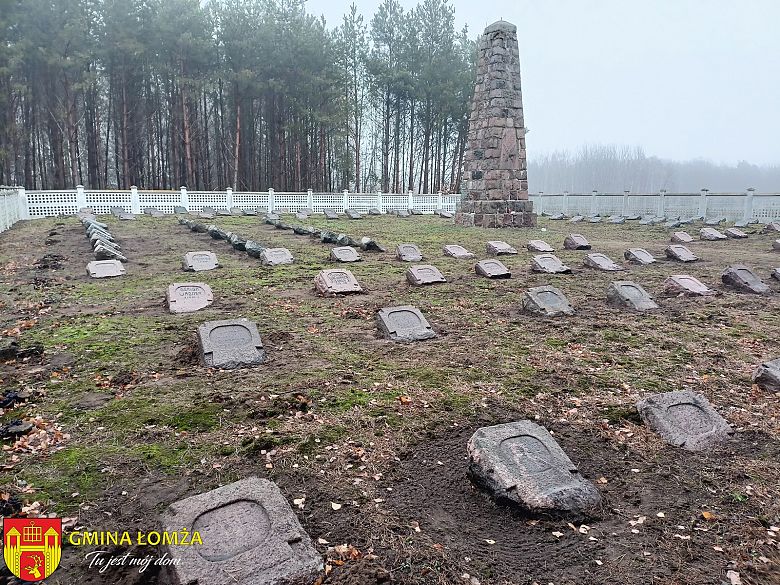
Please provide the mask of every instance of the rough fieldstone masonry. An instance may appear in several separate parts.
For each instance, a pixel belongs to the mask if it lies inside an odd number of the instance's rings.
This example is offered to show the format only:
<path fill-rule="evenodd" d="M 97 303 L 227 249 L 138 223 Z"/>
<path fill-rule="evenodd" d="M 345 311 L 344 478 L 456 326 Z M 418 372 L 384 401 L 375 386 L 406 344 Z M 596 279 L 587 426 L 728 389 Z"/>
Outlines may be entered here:
<path fill-rule="evenodd" d="M 522 103 L 519 56 L 516 27 L 508 22 L 499 21 L 486 28 L 478 44 L 479 54 L 476 83 L 472 104 L 467 141 L 464 157 L 465 197 L 455 218 L 457 225 L 498 228 L 503 227 L 531 227 L 536 225 L 536 216 L 528 196 L 525 132 Z"/>

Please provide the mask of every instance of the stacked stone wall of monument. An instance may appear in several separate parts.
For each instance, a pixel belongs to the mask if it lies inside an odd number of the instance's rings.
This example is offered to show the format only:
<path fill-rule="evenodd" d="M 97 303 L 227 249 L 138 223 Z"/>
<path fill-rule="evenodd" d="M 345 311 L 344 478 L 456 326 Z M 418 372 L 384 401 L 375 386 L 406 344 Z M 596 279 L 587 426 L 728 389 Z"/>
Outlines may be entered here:
<path fill-rule="evenodd" d="M 465 195 L 455 218 L 458 225 L 490 227 L 531 227 L 537 224 L 528 192 L 525 131 L 523 114 L 519 56 L 516 26 L 502 21 L 489 26 L 480 39 L 476 83 L 471 109 L 466 149 L 464 155 Z"/>

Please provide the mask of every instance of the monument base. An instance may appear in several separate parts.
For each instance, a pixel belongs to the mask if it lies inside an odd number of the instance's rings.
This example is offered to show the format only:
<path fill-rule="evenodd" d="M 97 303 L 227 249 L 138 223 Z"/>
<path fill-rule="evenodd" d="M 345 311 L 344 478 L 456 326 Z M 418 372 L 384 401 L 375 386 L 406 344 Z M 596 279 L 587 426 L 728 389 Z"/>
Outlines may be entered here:
<path fill-rule="evenodd" d="M 537 227 L 537 216 L 533 211 L 533 203 L 529 200 L 475 200 L 468 200 L 463 202 L 455 216 L 455 224 L 466 227 L 504 228 Z"/>

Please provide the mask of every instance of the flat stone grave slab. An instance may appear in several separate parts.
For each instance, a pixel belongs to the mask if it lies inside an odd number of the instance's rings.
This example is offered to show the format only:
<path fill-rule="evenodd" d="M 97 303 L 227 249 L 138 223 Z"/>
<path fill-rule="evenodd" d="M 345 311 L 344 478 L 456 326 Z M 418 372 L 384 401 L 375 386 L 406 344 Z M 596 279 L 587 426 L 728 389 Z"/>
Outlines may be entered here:
<path fill-rule="evenodd" d="M 680 243 L 684 244 L 693 242 L 694 238 L 686 232 L 682 231 L 672 233 L 671 240 L 674 243 Z"/>
<path fill-rule="evenodd" d="M 245 250 L 250 257 L 256 258 L 260 258 L 262 253 L 265 249 L 267 248 L 260 243 L 252 240 L 247 240 L 245 243 Z"/>
<path fill-rule="evenodd" d="M 704 223 L 708 226 L 716 226 L 726 221 L 726 217 L 713 217 L 715 218 L 706 219 Z"/>
<path fill-rule="evenodd" d="M 641 218 L 641 216 L 636 214 L 632 214 L 625 217 L 626 220 L 629 221 L 639 221 Z"/>
<path fill-rule="evenodd" d="M 163 213 L 158 209 L 154 207 L 148 207 L 143 209 L 143 213 L 147 215 L 153 215 L 156 213 Z"/>
<path fill-rule="evenodd" d="M 299 211 L 295 213 L 295 215 L 296 219 L 303 220 L 305 220 L 309 218 L 309 214 Z"/>
<path fill-rule="evenodd" d="M 582 222 L 585 218 L 581 215 L 576 215 L 572 217 L 569 220 L 570 223 L 578 223 Z"/>
<path fill-rule="evenodd" d="M 168 581 L 177 585 L 191 584 L 204 585 L 278 585 L 284 583 L 312 583 L 323 568 L 322 560 L 294 513 L 277 486 L 269 480 L 251 477 L 174 503 L 163 514 L 161 520 L 163 530 L 172 533 L 185 529 L 191 534 L 197 530 L 204 544 L 196 546 L 181 546 L 163 545 L 161 551 L 171 557 L 180 559 L 179 563 L 169 567 Z"/>
<path fill-rule="evenodd" d="M 434 265 L 411 265 L 406 272 L 406 278 L 409 283 L 415 286 L 426 285 L 444 282 L 446 282 L 446 280 L 440 271 Z"/>
<path fill-rule="evenodd" d="M 496 259 L 486 259 L 478 262 L 475 266 L 476 273 L 482 276 L 493 279 L 507 279 L 511 277 L 511 273 L 507 267 L 500 261 Z"/>
<path fill-rule="evenodd" d="M 177 214 L 188 214 L 188 211 L 186 207 L 176 205 L 178 206 L 174 206 L 174 213 Z"/>
<path fill-rule="evenodd" d="M 585 266 L 599 270 L 606 271 L 620 271 L 625 269 L 614 262 L 614 261 L 604 254 L 598 253 L 591 253 L 586 256 L 583 261 Z"/>
<path fill-rule="evenodd" d="M 361 261 L 362 259 L 360 255 L 354 247 L 348 246 L 343 246 L 331 249 L 330 258 L 335 261 L 347 263 Z"/>
<path fill-rule="evenodd" d="M 690 296 L 708 296 L 715 295 L 717 292 L 709 288 L 693 276 L 687 275 L 671 275 L 664 283 L 664 288 L 668 293 L 677 294 L 684 294 Z"/>
<path fill-rule="evenodd" d="M 733 227 L 725 230 L 725 234 L 728 238 L 737 239 L 743 239 L 748 238 L 748 234 L 741 230 L 737 227 Z"/>
<path fill-rule="evenodd" d="M 232 216 L 241 216 L 245 215 L 245 213 L 243 209 L 239 207 L 231 207 L 229 211 Z"/>
<path fill-rule="evenodd" d="M 549 244 L 542 240 L 535 239 L 529 241 L 527 245 L 527 249 L 532 252 L 553 252 L 554 250 Z"/>
<path fill-rule="evenodd" d="M 193 252 L 189 252 L 184 255 L 183 268 L 186 271 L 202 271 L 211 270 L 219 267 L 216 254 L 210 251 L 197 251 Z"/>
<path fill-rule="evenodd" d="M 700 231 L 700 237 L 702 240 L 711 241 L 724 240 L 728 239 L 726 235 L 717 230 L 713 228 L 702 228 Z"/>
<path fill-rule="evenodd" d="M 660 308 L 640 285 L 630 281 L 615 281 L 610 284 L 607 289 L 607 302 L 612 305 L 625 307 L 640 311 L 646 311 Z"/>
<path fill-rule="evenodd" d="M 233 369 L 261 364 L 265 361 L 266 356 L 256 324 L 246 319 L 234 319 L 230 320 L 209 321 L 199 325 L 198 334 L 201 351 L 201 362 L 207 367 L 226 369 Z"/>
<path fill-rule="evenodd" d="M 683 225 L 683 222 L 679 220 L 670 220 L 670 221 L 665 222 L 664 227 L 670 229 L 677 228 Z"/>
<path fill-rule="evenodd" d="M 421 252 L 417 246 L 413 244 L 399 244 L 396 249 L 396 255 L 399 260 L 409 262 L 421 261 L 423 257 Z"/>
<path fill-rule="evenodd" d="M 208 229 L 206 225 L 202 223 L 192 222 L 190 226 L 191 231 L 195 232 L 196 233 L 207 233 Z"/>
<path fill-rule="evenodd" d="M 583 235 L 579 234 L 572 233 L 567 236 L 564 241 L 564 248 L 570 250 L 587 250 L 591 249 L 591 245 Z"/>
<path fill-rule="evenodd" d="M 540 272 L 553 274 L 558 273 L 567 273 L 571 272 L 571 268 L 563 264 L 561 260 L 556 256 L 552 254 L 541 254 L 533 257 L 531 261 L 531 267 L 534 272 Z"/>
<path fill-rule="evenodd" d="M 363 290 L 351 271 L 344 269 L 327 269 L 320 272 L 315 278 L 315 288 L 321 294 L 326 295 L 359 293 Z"/>
<path fill-rule="evenodd" d="M 382 211 L 379 208 L 373 207 L 368 210 L 369 215 L 374 215 L 379 216 L 377 215 L 382 215 Z"/>
<path fill-rule="evenodd" d="M 220 209 L 218 210 L 217 211 L 217 215 L 220 216 L 231 216 L 231 212 L 227 209 Z"/>
<path fill-rule="evenodd" d="M 125 274 L 126 270 L 120 261 L 115 259 L 111 259 L 107 260 L 97 260 L 88 263 L 86 270 L 88 275 L 93 278 L 104 278 L 121 276 Z"/>
<path fill-rule="evenodd" d="M 217 214 L 200 211 L 197 215 L 198 218 L 205 219 L 214 219 L 216 215 Z"/>
<path fill-rule="evenodd" d="M 724 284 L 745 292 L 764 295 L 771 294 L 771 290 L 751 269 L 744 265 L 736 264 L 726 268 L 726 270 L 722 273 L 721 278 Z"/>
<path fill-rule="evenodd" d="M 593 217 L 589 217 L 587 220 L 588 223 L 601 223 L 602 219 L 600 216 L 595 216 Z"/>
<path fill-rule="evenodd" d="M 517 254 L 517 250 L 505 242 L 501 241 L 488 241 L 486 245 L 486 250 L 489 255 L 499 256 L 500 255 L 513 255 Z"/>
<path fill-rule="evenodd" d="M 359 245 L 362 251 L 368 251 L 385 252 L 385 248 L 377 242 L 371 238 L 366 236 L 361 238 Z"/>
<path fill-rule="evenodd" d="M 468 442 L 469 474 L 475 484 L 490 494 L 498 503 L 514 505 L 530 512 L 544 512 L 555 511 L 581 513 L 597 506 L 601 501 L 600 494 L 593 484 L 581 476 L 577 468 L 546 429 L 531 421 L 523 420 L 478 429 Z"/>
<path fill-rule="evenodd" d="M 136 219 L 135 215 L 131 213 L 123 213 L 119 214 L 118 219 L 122 221 L 131 221 Z"/>
<path fill-rule="evenodd" d="M 331 209 L 325 209 L 324 208 L 323 213 L 325 215 L 326 219 L 332 220 L 334 219 L 338 219 L 339 215 L 338 214 L 335 210 Z"/>
<path fill-rule="evenodd" d="M 212 207 L 213 206 L 203 206 L 201 210 L 203 213 L 207 213 L 215 215 L 217 214 L 217 209 Z"/>
<path fill-rule="evenodd" d="M 377 318 L 378 327 L 385 338 L 392 341 L 405 342 L 419 341 L 437 337 L 426 319 L 418 309 L 412 306 L 397 306 L 395 307 L 383 308 L 378 311 Z"/>
<path fill-rule="evenodd" d="M 752 374 L 752 381 L 759 386 L 762 390 L 776 393 L 780 391 L 780 358 L 778 358 L 761 364 Z"/>
<path fill-rule="evenodd" d="M 655 223 L 657 218 L 653 217 L 644 217 L 639 221 L 639 225 L 651 225 Z"/>
<path fill-rule="evenodd" d="M 472 253 L 466 249 L 462 246 L 458 245 L 445 245 L 443 248 L 443 253 L 448 256 L 458 259 L 466 259 L 475 258 L 475 254 Z"/>
<path fill-rule="evenodd" d="M 750 222 L 747 220 L 742 220 L 735 222 L 734 226 L 737 228 L 743 228 L 748 226 Z"/>
<path fill-rule="evenodd" d="M 523 310 L 533 313 L 551 317 L 563 315 L 573 315 L 575 311 L 562 291 L 552 286 L 541 286 L 531 288 L 524 294 L 522 304 Z"/>
<path fill-rule="evenodd" d="M 720 416 L 703 396 L 689 391 L 678 391 L 652 395 L 638 402 L 636 406 L 640 416 L 646 425 L 671 445 L 692 451 L 705 450 L 727 439 L 733 432 L 731 426 Z"/>
<path fill-rule="evenodd" d="M 624 258 L 632 263 L 642 265 L 648 265 L 656 262 L 656 258 L 648 251 L 642 248 L 630 248 L 624 252 Z"/>
<path fill-rule="evenodd" d="M 356 220 L 363 219 L 363 215 L 360 213 L 356 211 L 351 209 L 348 209 L 344 211 L 346 215 L 349 219 Z"/>
<path fill-rule="evenodd" d="M 444 219 L 451 219 L 455 216 L 452 212 L 448 211 L 443 211 L 439 213 L 439 216 Z"/>
<path fill-rule="evenodd" d="M 117 217 L 121 214 L 125 212 L 124 208 L 116 206 L 112 206 L 111 208 L 110 206 L 110 213 L 115 216 Z"/>
<path fill-rule="evenodd" d="M 116 249 L 107 244 L 108 245 L 97 244 L 94 248 L 94 252 L 96 260 L 118 260 L 122 262 L 127 262 L 127 258 Z"/>
<path fill-rule="evenodd" d="M 409 218 L 411 215 L 409 211 L 407 210 L 400 210 L 395 214 L 400 218 Z"/>
<path fill-rule="evenodd" d="M 260 255 L 260 259 L 263 265 L 272 266 L 288 264 L 292 264 L 294 261 L 294 257 L 288 249 L 284 248 L 265 248 Z"/>
<path fill-rule="evenodd" d="M 674 244 L 666 247 L 665 253 L 668 258 L 685 263 L 700 260 L 688 247 L 678 244 Z"/>
<path fill-rule="evenodd" d="M 549 219 L 555 221 L 559 221 L 565 219 L 565 215 L 562 213 L 558 213 L 550 216 Z"/>
<path fill-rule="evenodd" d="M 775 250 L 780 250 L 780 239 L 776 239 L 778 240 L 774 240 L 772 244 L 772 248 Z"/>
<path fill-rule="evenodd" d="M 625 217 L 621 216 L 613 216 L 609 218 L 608 219 L 609 223 L 614 224 L 624 224 L 626 220 Z"/>
<path fill-rule="evenodd" d="M 250 208 L 248 209 L 242 209 L 243 213 L 243 215 L 248 216 L 258 216 L 258 211 L 255 209 Z"/>
<path fill-rule="evenodd" d="M 166 297 L 170 313 L 182 313 L 198 311 L 212 304 L 213 302 L 213 293 L 209 285 L 202 283 L 173 283 L 168 288 Z"/>
<path fill-rule="evenodd" d="M 229 236 L 227 231 L 223 229 L 213 225 L 208 227 L 208 232 L 211 237 L 216 240 L 227 240 Z"/>
<path fill-rule="evenodd" d="M 278 221 L 282 218 L 276 213 L 266 213 L 263 219 L 264 219 L 265 223 L 269 223 Z"/>
<path fill-rule="evenodd" d="M 764 227 L 763 226 L 762 233 L 771 233 L 780 232 L 780 222 L 769 222 Z"/>

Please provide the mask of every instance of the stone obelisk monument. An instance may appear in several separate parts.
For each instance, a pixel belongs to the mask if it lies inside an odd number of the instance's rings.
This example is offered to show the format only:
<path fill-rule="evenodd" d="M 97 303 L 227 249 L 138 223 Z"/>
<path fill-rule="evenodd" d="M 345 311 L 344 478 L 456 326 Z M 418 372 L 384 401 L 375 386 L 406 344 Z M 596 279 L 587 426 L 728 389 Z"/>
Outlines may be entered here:
<path fill-rule="evenodd" d="M 487 27 L 479 41 L 479 54 L 476 83 L 471 108 L 467 141 L 464 156 L 464 176 L 466 183 L 466 193 L 455 219 L 457 225 L 489 227 L 531 227 L 536 225 L 536 215 L 532 211 L 532 203 L 528 197 L 525 133 L 523 114 L 519 59 L 516 26 L 504 21 L 499 21 Z"/>

